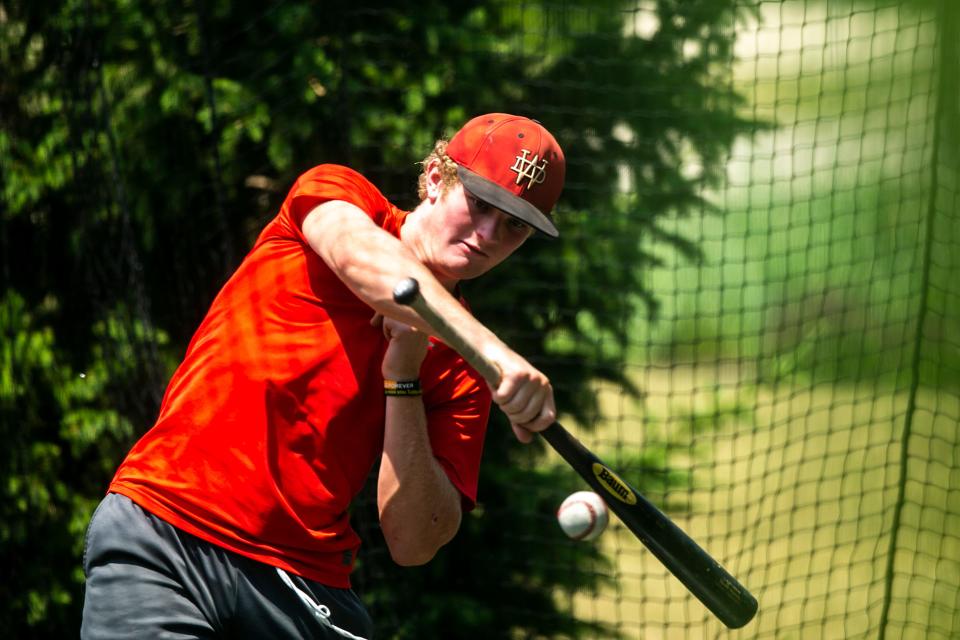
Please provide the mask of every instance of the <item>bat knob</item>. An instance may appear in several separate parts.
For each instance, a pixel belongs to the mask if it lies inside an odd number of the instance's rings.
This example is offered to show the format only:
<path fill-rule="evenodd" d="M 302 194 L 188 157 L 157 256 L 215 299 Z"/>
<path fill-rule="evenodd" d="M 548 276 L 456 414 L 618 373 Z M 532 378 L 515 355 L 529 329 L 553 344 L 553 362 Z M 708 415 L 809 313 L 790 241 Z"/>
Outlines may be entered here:
<path fill-rule="evenodd" d="M 393 290 L 393 298 L 396 303 L 409 306 L 414 302 L 419 294 L 419 285 L 416 279 L 412 278 L 406 278 L 398 283 Z"/>

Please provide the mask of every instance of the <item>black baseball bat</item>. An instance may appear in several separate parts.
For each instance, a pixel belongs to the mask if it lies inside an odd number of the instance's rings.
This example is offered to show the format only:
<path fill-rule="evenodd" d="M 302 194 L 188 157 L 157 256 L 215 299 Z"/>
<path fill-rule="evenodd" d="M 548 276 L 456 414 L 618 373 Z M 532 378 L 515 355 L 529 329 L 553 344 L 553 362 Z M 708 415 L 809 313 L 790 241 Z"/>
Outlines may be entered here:
<path fill-rule="evenodd" d="M 603 499 L 624 524 L 658 559 L 692 593 L 729 628 L 736 629 L 745 626 L 756 614 L 758 603 L 755 597 L 675 523 L 628 483 L 621 478 L 573 436 L 557 421 L 540 433 L 555 450 Z M 485 379 L 493 385 L 500 383 L 501 371 L 491 362 L 453 326 L 435 311 L 420 293 L 418 282 L 411 277 L 399 282 L 393 293 L 394 300 L 415 310 L 447 345 L 456 350 Z"/>

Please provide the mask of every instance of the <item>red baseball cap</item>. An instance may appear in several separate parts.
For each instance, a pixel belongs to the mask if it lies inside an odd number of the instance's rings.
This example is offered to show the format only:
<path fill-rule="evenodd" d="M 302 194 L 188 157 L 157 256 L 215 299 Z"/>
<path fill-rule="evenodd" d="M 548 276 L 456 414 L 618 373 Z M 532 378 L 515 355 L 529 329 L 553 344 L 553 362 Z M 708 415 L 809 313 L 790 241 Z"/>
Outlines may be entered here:
<path fill-rule="evenodd" d="M 549 216 L 563 188 L 565 173 L 565 160 L 563 152 L 556 140 L 539 122 L 525 117 L 499 113 L 491 113 L 474 118 L 465 124 L 448 143 L 446 153 L 458 166 L 458 175 L 466 190 L 479 199 L 525 222 L 538 231 L 555 239 L 560 234 Z"/>

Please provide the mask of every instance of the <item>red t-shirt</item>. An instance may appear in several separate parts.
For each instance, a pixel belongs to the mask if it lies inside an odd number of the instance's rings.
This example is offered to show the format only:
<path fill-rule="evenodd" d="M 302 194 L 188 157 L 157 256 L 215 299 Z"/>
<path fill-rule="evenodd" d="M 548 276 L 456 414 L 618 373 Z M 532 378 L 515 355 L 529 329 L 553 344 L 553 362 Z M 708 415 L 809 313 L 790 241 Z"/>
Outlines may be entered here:
<path fill-rule="evenodd" d="M 369 325 L 373 310 L 353 294 L 308 245 L 301 231 L 302 220 L 318 203 L 342 199 L 366 211 L 377 225 L 397 237 L 407 213 L 393 206 L 367 179 L 344 166 L 320 165 L 299 177 L 275 218 L 266 226 L 249 254 L 219 293 L 193 339 L 165 394 L 157 422 L 132 449 L 109 486 L 176 527 L 221 547 L 334 587 L 347 587 L 360 541 L 349 522 L 348 508 L 382 453 L 385 407 L 381 366 L 387 343 L 380 329 Z M 490 393 L 483 381 L 453 350 L 433 342 L 421 370 L 430 441 L 434 455 L 470 509 L 475 502 L 481 453 L 490 406 Z"/>

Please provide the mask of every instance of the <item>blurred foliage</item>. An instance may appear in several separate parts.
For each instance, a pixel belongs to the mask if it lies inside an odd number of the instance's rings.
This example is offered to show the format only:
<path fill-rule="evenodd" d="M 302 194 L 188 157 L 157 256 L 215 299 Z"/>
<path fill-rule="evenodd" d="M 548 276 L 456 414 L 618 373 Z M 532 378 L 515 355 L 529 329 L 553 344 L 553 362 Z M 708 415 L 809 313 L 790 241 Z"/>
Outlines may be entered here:
<path fill-rule="evenodd" d="M 655 316 L 656 305 L 642 274 L 657 259 L 640 247 L 646 237 L 694 260 L 699 249 L 657 221 L 707 210 L 700 191 L 721 178 L 723 156 L 735 136 L 752 125 L 738 118 L 727 72 L 738 9 L 735 0 L 657 0 L 636 5 L 620 1 L 550 3 L 394 1 L 371 8 L 348 2 L 185 0 L 158 3 L 121 0 L 2 0 L 0 6 L 0 160 L 3 356 L 3 555 L 9 571 L 0 626 L 16 637 L 59 637 L 75 634 L 82 598 L 80 560 L 84 527 L 115 467 L 133 440 L 152 423 L 166 380 L 211 300 L 300 172 L 322 161 L 358 167 L 399 204 L 413 207 L 418 165 L 437 137 L 451 135 L 469 116 L 488 111 L 518 112 L 540 119 L 560 139 L 569 160 L 567 185 L 558 214 L 562 237 L 558 242 L 533 240 L 504 268 L 465 288 L 480 318 L 552 376 L 560 408 L 589 423 L 599 411 L 587 382 L 599 378 L 630 386 L 619 366 L 631 319 L 639 310 Z M 529 500 L 529 513 L 552 513 L 559 501 L 551 474 L 531 470 L 540 446 L 519 447 L 498 419 L 491 426 L 481 484 L 482 509 L 467 518 L 459 538 L 431 566 L 409 572 L 371 567 L 378 557 L 375 541 L 357 577 L 388 637 L 437 637 L 454 627 L 462 638 L 576 633 L 578 622 L 556 605 L 554 594 L 600 583 L 602 571 L 569 584 L 549 566 L 601 562 L 595 551 L 545 542 L 542 522 L 516 521 L 514 505 Z M 403 613 L 401 626 L 383 611 L 386 604 Z M 654 28 L 638 34 L 640 13 Z"/>
<path fill-rule="evenodd" d="M 0 301 L 0 351 L 0 435 L 5 445 L 0 456 L 0 473 L 3 479 L 0 506 L 0 547 L 6 574 L 0 590 L 5 606 L 0 614 L 0 627 L 9 630 L 65 631 L 76 627 L 77 584 L 83 579 L 79 563 L 86 525 L 103 489 L 103 482 L 116 467 L 118 451 L 123 451 L 136 431 L 128 418 L 119 411 L 113 398 L 135 375 L 138 363 L 129 346 L 148 337 L 126 335 L 128 325 L 111 317 L 91 328 L 96 340 L 87 356 L 91 366 L 79 373 L 73 369 L 64 350 L 58 346 L 50 320 L 58 311 L 53 297 L 46 298 L 35 311 L 28 310 L 24 298 L 9 290 Z M 163 344 L 163 335 L 153 335 L 149 339 Z M 33 633 L 13 634 L 17 637 L 33 637 Z"/>

